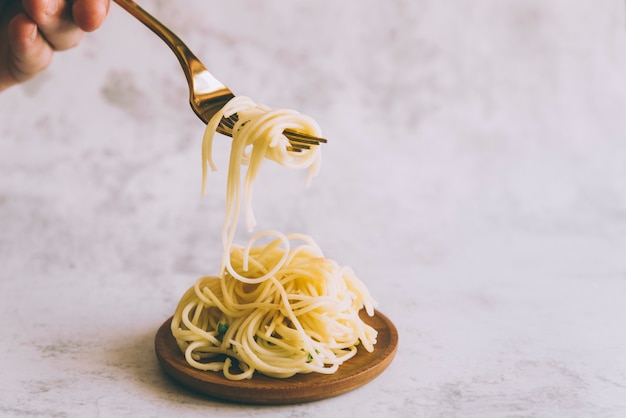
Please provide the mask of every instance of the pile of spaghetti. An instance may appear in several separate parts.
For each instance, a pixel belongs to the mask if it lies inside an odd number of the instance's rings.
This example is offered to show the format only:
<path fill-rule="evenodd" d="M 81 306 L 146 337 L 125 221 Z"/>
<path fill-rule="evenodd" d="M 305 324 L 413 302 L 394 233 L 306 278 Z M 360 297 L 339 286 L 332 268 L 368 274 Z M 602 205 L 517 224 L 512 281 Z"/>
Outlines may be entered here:
<path fill-rule="evenodd" d="M 370 316 L 374 315 L 374 302 L 367 289 L 350 268 L 341 266 L 325 256 L 310 236 L 299 234 L 286 235 L 276 231 L 264 231 L 253 236 L 245 246 L 234 245 L 233 238 L 244 198 L 248 230 L 254 229 L 255 221 L 251 206 L 252 186 L 263 160 L 269 159 L 289 168 L 309 168 L 308 182 L 317 173 L 320 161 L 319 146 L 300 152 L 291 152 L 289 141 L 282 133 L 286 128 L 321 137 L 320 129 L 311 118 L 291 110 L 271 110 L 244 97 L 237 97 L 230 102 L 208 123 L 203 142 L 203 190 L 208 166 L 215 169 L 211 156 L 212 141 L 220 119 L 236 113 L 239 117 L 234 127 L 227 184 L 226 215 L 222 230 L 223 254 L 219 277 L 202 277 L 181 298 L 171 323 L 171 330 L 188 363 L 199 370 L 222 371 L 226 378 L 236 380 L 251 378 L 256 371 L 268 376 L 286 378 L 298 373 L 334 373 L 341 364 L 355 355 L 358 347 L 373 351 L 378 332 L 362 320 L 359 314 L 363 309 Z M 241 166 L 247 166 L 246 173 L 241 173 Z"/>

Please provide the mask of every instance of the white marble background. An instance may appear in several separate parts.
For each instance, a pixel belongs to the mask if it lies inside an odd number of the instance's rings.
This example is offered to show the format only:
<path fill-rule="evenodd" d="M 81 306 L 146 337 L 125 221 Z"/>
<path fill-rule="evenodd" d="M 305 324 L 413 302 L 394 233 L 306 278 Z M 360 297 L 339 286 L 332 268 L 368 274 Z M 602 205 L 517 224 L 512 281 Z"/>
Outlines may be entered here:
<path fill-rule="evenodd" d="M 198 276 L 216 272 L 228 139 L 217 149 L 220 171 L 210 178 L 208 196 L 200 197 L 200 142 L 203 126 L 188 108 L 185 81 L 175 58 L 158 39 L 114 4 L 104 29 L 89 35 L 79 48 L 57 55 L 51 69 L 37 80 L 0 94 L 0 395 L 0 415 L 74 417 L 230 416 L 289 417 L 339 416 L 438 417 L 623 417 L 626 413 L 626 47 L 626 2 L 614 0 L 512 0 L 270 1 L 143 0 L 142 4 L 174 29 L 228 86 L 270 106 L 295 108 L 316 118 L 327 135 L 322 172 L 309 189 L 303 189 L 304 176 L 268 166 L 257 186 L 256 213 L 261 227 L 312 234 L 329 256 L 354 268 L 400 331 L 400 346 L 396 359 L 385 373 L 363 388 L 330 400 L 286 407 L 257 407 L 226 404 L 196 396 L 172 384 L 159 370 L 152 348 L 155 329 L 171 314 L 181 294 Z"/>

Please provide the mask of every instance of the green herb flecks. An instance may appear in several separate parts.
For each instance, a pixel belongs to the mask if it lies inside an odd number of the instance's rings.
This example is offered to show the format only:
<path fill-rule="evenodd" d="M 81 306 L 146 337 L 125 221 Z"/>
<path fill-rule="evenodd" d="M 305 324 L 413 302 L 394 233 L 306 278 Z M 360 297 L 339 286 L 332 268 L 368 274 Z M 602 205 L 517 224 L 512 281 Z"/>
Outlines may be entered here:
<path fill-rule="evenodd" d="M 218 324 L 218 328 L 217 330 L 219 335 L 222 336 L 227 332 L 229 325 L 226 323 L 220 323 Z"/>

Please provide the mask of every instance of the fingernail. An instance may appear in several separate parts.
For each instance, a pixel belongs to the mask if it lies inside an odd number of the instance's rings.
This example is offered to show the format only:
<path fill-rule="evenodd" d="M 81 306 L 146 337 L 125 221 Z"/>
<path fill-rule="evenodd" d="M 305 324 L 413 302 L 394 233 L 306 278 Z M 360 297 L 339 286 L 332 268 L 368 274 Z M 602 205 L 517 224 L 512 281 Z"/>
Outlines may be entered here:
<path fill-rule="evenodd" d="M 28 41 L 32 42 L 36 39 L 38 32 L 38 30 L 37 25 L 33 24 L 31 27 L 31 30 L 27 37 Z"/>
<path fill-rule="evenodd" d="M 47 14 L 51 15 L 55 14 L 58 10 L 59 5 L 57 0 L 48 0 L 47 9 Z"/>

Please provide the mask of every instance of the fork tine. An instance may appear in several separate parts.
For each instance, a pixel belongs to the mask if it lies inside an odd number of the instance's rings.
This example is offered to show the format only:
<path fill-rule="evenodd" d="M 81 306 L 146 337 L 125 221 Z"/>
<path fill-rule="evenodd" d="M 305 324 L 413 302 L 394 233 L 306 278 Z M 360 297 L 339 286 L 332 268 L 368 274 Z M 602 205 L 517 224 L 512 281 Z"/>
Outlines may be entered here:
<path fill-rule="evenodd" d="M 234 125 L 237 121 L 238 120 L 238 116 L 239 115 L 235 114 L 227 118 L 225 117 L 224 116 L 220 122 L 220 124 L 226 127 L 231 130 L 233 129 Z"/>
<path fill-rule="evenodd" d="M 318 145 L 327 142 L 327 140 L 323 138 L 319 138 L 296 131 L 288 129 L 284 129 L 283 133 L 289 141 L 291 145 L 286 149 L 289 151 L 299 152 L 310 149 L 312 145 Z M 218 127 L 218 132 L 232 137 L 232 130 L 235 124 L 239 119 L 237 114 L 230 115 L 232 116 L 222 118 Z"/>
<path fill-rule="evenodd" d="M 321 143 L 327 143 L 327 139 L 323 138 L 316 137 L 311 135 L 305 134 L 301 132 L 290 129 L 284 129 L 283 134 L 292 142 L 296 142 L 304 144 L 317 145 Z"/>

